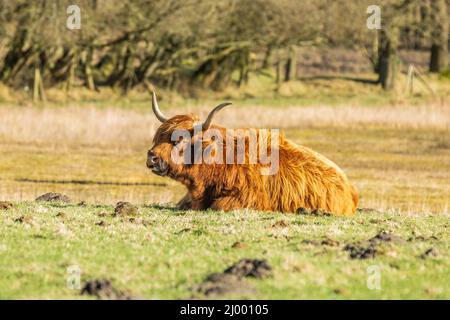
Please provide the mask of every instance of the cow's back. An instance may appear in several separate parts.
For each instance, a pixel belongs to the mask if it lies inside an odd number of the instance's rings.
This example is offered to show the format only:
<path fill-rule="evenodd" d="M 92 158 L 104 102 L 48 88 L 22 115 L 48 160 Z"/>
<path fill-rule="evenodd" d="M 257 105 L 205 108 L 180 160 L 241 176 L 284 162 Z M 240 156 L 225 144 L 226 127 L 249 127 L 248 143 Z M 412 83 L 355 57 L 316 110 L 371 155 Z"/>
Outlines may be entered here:
<path fill-rule="evenodd" d="M 267 177 L 268 196 L 270 197 L 271 210 L 285 212 L 296 212 L 299 208 L 318 209 L 322 209 L 337 215 L 351 215 L 355 212 L 358 201 L 358 197 L 355 189 L 349 182 L 343 171 L 333 162 L 322 155 L 308 148 L 301 146 L 295 144 L 286 139 L 282 138 L 280 142 L 279 159 L 279 169 L 277 174 Z"/>

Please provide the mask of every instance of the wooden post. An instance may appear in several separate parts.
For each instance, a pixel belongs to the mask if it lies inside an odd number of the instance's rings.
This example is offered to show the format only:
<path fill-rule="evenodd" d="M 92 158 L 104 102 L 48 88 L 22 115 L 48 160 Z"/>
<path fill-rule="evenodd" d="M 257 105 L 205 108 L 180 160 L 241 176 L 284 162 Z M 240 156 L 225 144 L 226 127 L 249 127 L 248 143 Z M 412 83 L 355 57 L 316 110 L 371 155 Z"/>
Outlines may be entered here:
<path fill-rule="evenodd" d="M 413 65 L 410 64 L 408 68 L 407 79 L 405 90 L 406 94 L 409 95 L 413 94 L 413 87 L 414 73 L 414 69 Z"/>
<path fill-rule="evenodd" d="M 35 65 L 34 72 L 33 95 L 33 103 L 37 104 L 40 99 L 46 105 L 47 101 L 43 84 L 42 78 L 39 67 Z"/>
<path fill-rule="evenodd" d="M 35 65 L 34 71 L 34 75 L 33 92 L 33 103 L 35 104 L 38 102 L 39 98 L 39 85 L 40 77 L 39 68 L 36 66 Z"/>
<path fill-rule="evenodd" d="M 437 96 L 436 93 L 431 87 L 422 75 L 417 68 L 413 67 L 414 68 L 414 72 L 419 80 L 423 83 L 425 87 L 429 90 L 432 95 L 436 97 Z"/>

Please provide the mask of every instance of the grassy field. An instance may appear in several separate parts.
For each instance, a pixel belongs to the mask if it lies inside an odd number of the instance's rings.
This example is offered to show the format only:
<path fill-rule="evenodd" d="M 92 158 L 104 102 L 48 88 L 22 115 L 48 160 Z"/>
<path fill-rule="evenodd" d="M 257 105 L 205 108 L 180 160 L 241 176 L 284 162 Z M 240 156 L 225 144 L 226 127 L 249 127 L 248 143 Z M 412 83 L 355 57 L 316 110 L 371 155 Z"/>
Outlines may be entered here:
<path fill-rule="evenodd" d="M 141 206 L 137 216 L 113 216 L 114 206 L 95 205 L 81 206 L 57 203 L 47 204 L 24 202 L 0 215 L 1 248 L 0 253 L 0 298 L 87 298 L 80 295 L 80 290 L 66 288 L 67 268 L 74 265 L 80 268 L 82 281 L 97 279 L 110 279 L 117 290 L 127 292 L 136 297 L 152 299 L 207 297 L 192 290 L 211 273 L 221 272 L 242 258 L 266 259 L 272 269 L 271 275 L 262 279 L 245 279 L 245 285 L 254 289 L 249 293 L 230 291 L 213 298 L 307 299 L 388 299 L 449 299 L 450 295 L 447 279 L 449 274 L 449 216 L 418 213 L 407 214 L 392 210 L 388 212 L 362 211 L 354 218 L 317 217 L 304 215 L 289 215 L 244 211 L 225 214 L 218 212 L 181 212 L 168 208 Z M 393 235 L 393 239 L 382 241 L 375 246 L 375 255 L 366 259 L 352 258 L 344 246 L 372 238 L 383 232 Z M 379 287 L 370 287 L 371 267 L 379 272 Z M 432 253 L 422 255 L 432 247 Z"/>
<path fill-rule="evenodd" d="M 67 268 L 74 265 L 80 268 L 82 282 L 94 279 L 110 279 L 115 288 L 141 298 L 244 298 L 293 299 L 316 298 L 340 299 L 379 298 L 450 299 L 448 280 L 450 273 L 449 229 L 450 177 L 450 110 L 446 103 L 428 100 L 419 95 L 407 98 L 393 94 L 383 95 L 365 83 L 339 82 L 330 85 L 330 79 L 316 79 L 283 86 L 277 100 L 271 100 L 271 94 L 255 99 L 258 88 L 248 88 L 234 105 L 217 116 L 216 123 L 235 128 L 244 127 L 280 128 L 289 139 L 322 153 L 343 168 L 360 194 L 360 209 L 355 218 L 337 218 L 241 211 L 229 213 L 176 211 L 172 205 L 184 195 L 184 187 L 172 181 L 155 176 L 145 167 L 146 154 L 158 124 L 151 113 L 148 100 L 142 98 L 66 102 L 62 108 L 55 102 L 46 107 L 32 107 L 20 102 L 5 102 L 0 107 L 0 201 L 11 201 L 14 207 L 0 212 L 0 298 L 87 298 L 77 290 L 66 288 Z M 201 284 L 210 273 L 221 272 L 243 258 L 265 259 L 272 268 L 271 276 L 261 279 L 245 279 L 239 284 L 252 290 L 230 290 L 220 295 L 208 296 L 191 289 Z M 191 111 L 203 115 L 218 101 L 186 101 L 167 95 L 159 104 L 168 115 Z M 118 201 L 128 201 L 140 207 L 137 216 L 113 216 L 114 206 Z M 71 204 L 34 202 L 35 198 L 47 192 L 61 192 L 72 199 Z M 378 269 L 381 289 L 372 290 L 368 286 L 373 268 Z M 306 92 L 304 98 L 282 97 L 300 89 Z"/>

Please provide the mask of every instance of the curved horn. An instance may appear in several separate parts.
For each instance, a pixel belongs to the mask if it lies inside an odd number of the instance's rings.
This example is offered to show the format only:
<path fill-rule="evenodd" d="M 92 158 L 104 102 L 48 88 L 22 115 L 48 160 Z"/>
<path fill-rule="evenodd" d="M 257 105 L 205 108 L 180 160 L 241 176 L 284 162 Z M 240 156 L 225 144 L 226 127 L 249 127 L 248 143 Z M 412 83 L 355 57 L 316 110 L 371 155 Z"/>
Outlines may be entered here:
<path fill-rule="evenodd" d="M 202 125 L 202 129 L 205 130 L 209 129 L 209 128 L 211 125 L 213 118 L 218 111 L 219 111 L 226 106 L 233 104 L 229 102 L 225 102 L 225 103 L 220 104 L 213 109 L 209 114 L 207 118 Z"/>
<path fill-rule="evenodd" d="M 156 96 L 156 94 L 153 90 L 152 93 L 152 109 L 157 119 L 163 123 L 169 119 L 163 115 L 159 108 Z"/>

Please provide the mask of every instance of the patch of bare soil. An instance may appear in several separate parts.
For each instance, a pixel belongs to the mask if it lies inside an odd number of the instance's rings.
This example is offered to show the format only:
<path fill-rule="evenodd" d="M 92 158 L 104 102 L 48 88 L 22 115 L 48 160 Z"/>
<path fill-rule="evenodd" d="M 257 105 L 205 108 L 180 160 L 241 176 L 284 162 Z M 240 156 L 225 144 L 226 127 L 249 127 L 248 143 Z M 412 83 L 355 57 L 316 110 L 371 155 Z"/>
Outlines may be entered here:
<path fill-rule="evenodd" d="M 137 215 L 138 213 L 138 207 L 135 206 L 128 202 L 118 202 L 116 205 L 114 213 L 115 213 L 115 215 L 127 216 L 128 215 Z"/>
<path fill-rule="evenodd" d="M 408 237 L 408 242 L 415 241 L 435 241 L 439 240 L 439 238 L 435 236 L 426 237 L 421 235 L 417 236 L 413 236 L 409 238 Z"/>
<path fill-rule="evenodd" d="M 248 259 L 243 259 L 226 269 L 223 273 L 233 274 L 241 278 L 245 277 L 264 278 L 270 276 L 272 272 L 272 267 L 268 264 L 266 260 Z"/>
<path fill-rule="evenodd" d="M 365 259 L 374 258 L 377 252 L 376 248 L 371 243 L 367 246 L 366 246 L 359 244 L 349 244 L 344 247 L 344 250 L 349 251 L 350 258 L 353 259 Z"/>
<path fill-rule="evenodd" d="M 275 222 L 272 226 L 272 228 L 285 228 L 289 226 L 289 225 L 286 221 L 282 220 Z"/>
<path fill-rule="evenodd" d="M 113 287 L 111 281 L 103 279 L 94 279 L 96 280 L 87 281 L 84 285 L 80 292 L 81 295 L 87 295 L 94 296 L 98 299 L 107 300 L 132 300 L 137 298 L 132 296 L 128 293 L 121 291 Z"/>
<path fill-rule="evenodd" d="M 383 243 L 389 242 L 390 243 L 404 243 L 405 241 L 400 237 L 394 234 L 385 232 L 380 232 L 375 236 L 367 241 L 363 241 L 351 244 L 347 244 L 344 248 L 344 250 L 349 252 L 350 259 L 367 259 L 374 258 L 380 251 L 378 247 Z"/>
<path fill-rule="evenodd" d="M 306 239 L 305 239 L 301 241 L 303 242 L 301 243 L 306 244 L 316 246 L 320 245 L 320 242 L 316 240 Z"/>
<path fill-rule="evenodd" d="M 370 243 L 378 244 L 384 242 L 404 243 L 405 241 L 400 237 L 394 234 L 385 232 L 381 232 L 369 240 Z"/>
<path fill-rule="evenodd" d="M 0 201 L 0 210 L 9 210 L 13 208 L 13 204 L 11 202 L 5 201 Z"/>
<path fill-rule="evenodd" d="M 302 240 L 302 243 L 305 244 L 316 246 L 329 246 L 336 247 L 340 245 L 339 241 L 326 237 L 319 241 L 320 240 L 306 239 Z"/>
<path fill-rule="evenodd" d="M 128 222 L 139 225 L 142 225 L 146 227 L 152 224 L 148 221 L 141 218 L 136 218 L 132 217 L 128 219 Z"/>
<path fill-rule="evenodd" d="M 426 259 L 432 257 L 437 257 L 439 254 L 437 250 L 438 249 L 433 248 L 429 248 L 423 253 L 419 256 L 422 259 Z"/>
<path fill-rule="evenodd" d="M 31 225 L 32 223 L 33 225 L 33 217 L 31 216 L 27 216 L 23 215 L 19 217 L 14 220 L 14 222 L 19 223 L 26 223 Z"/>
<path fill-rule="evenodd" d="M 270 276 L 272 273 L 272 267 L 268 264 L 266 260 L 248 259 L 243 259 L 226 269 L 223 273 L 214 273 L 210 275 L 200 284 L 191 289 L 195 293 L 204 295 L 208 297 L 215 297 L 227 294 L 237 294 L 241 296 L 249 295 L 255 292 L 255 289 L 243 278 L 250 277 L 261 279 Z"/>
<path fill-rule="evenodd" d="M 338 246 L 340 245 L 339 241 L 329 238 L 324 238 L 321 243 L 321 245 L 328 246 Z"/>
<path fill-rule="evenodd" d="M 248 283 L 235 275 L 222 273 L 213 273 L 206 278 L 203 282 L 192 289 L 195 293 L 199 293 L 204 295 L 208 297 L 214 297 L 221 296 L 227 294 L 249 295 L 254 293 L 255 289 Z"/>
<path fill-rule="evenodd" d="M 245 243 L 241 242 L 235 242 L 232 246 L 232 248 L 239 249 L 243 248 L 247 248 L 249 246 Z"/>
<path fill-rule="evenodd" d="M 376 213 L 380 213 L 380 211 L 376 209 L 372 208 L 357 208 L 356 211 L 357 215 L 359 212 L 359 214 Z"/>
<path fill-rule="evenodd" d="M 35 201 L 42 202 L 61 202 L 68 203 L 71 201 L 69 197 L 65 195 L 58 193 L 47 193 L 38 197 Z"/>

